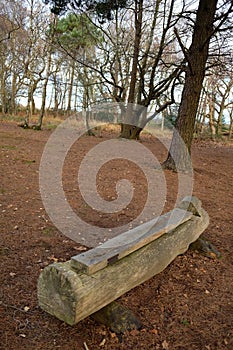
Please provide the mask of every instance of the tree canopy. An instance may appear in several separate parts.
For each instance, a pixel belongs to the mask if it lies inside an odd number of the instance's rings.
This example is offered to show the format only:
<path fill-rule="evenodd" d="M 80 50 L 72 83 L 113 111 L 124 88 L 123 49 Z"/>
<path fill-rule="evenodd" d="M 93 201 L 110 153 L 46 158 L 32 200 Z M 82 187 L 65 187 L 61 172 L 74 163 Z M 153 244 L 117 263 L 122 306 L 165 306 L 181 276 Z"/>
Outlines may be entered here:
<path fill-rule="evenodd" d="M 31 121 L 36 112 L 35 105 L 41 105 L 39 100 L 47 84 L 46 108 L 52 109 L 55 115 L 89 109 L 98 103 L 115 102 L 122 104 L 136 104 L 148 108 L 149 114 L 136 115 L 130 120 L 122 124 L 121 137 L 134 138 L 156 115 L 164 126 L 169 115 L 177 119 L 176 128 L 184 126 L 184 130 L 180 131 L 190 151 L 194 126 L 196 131 L 200 127 L 203 131 L 208 123 L 213 135 L 221 135 L 225 116 L 232 131 L 232 52 L 228 49 L 232 43 L 232 17 L 233 3 L 229 0 L 196 0 L 190 1 L 170 0 L 129 0 L 115 1 L 103 0 L 89 1 L 28 0 L 28 10 L 16 0 L 12 0 L 8 3 L 0 3 L 0 28 L 1 84 L 0 103 L 3 113 L 18 113 L 20 106 L 17 101 L 27 102 L 27 119 Z M 185 80 L 193 84 L 197 82 L 197 76 L 200 76 L 198 89 L 192 86 L 182 96 Z M 182 106 L 192 106 L 192 112 L 186 110 L 185 119 L 178 117 L 179 111 L 185 111 L 180 104 L 183 97 Z M 200 22 L 196 25 L 200 9 L 204 13 Z M 210 3 L 216 6 L 213 14 L 209 9 Z M 187 126 L 192 119 L 191 129 L 187 133 Z M 190 96 L 198 91 L 195 99 Z M 211 13 L 211 21 L 205 24 Z M 199 101 L 200 88 L 202 92 Z"/>
<path fill-rule="evenodd" d="M 67 17 L 64 17 L 57 21 L 55 28 L 55 35 L 56 37 L 62 45 L 62 46 L 72 50 L 76 50 L 82 47 L 82 48 L 90 46 L 96 43 L 100 38 L 100 33 L 94 25 L 90 21 L 86 16 L 80 15 L 78 16 L 70 12 Z"/>
<path fill-rule="evenodd" d="M 44 0 L 45 4 L 50 4 L 51 10 L 51 12 L 57 15 L 59 15 L 65 12 L 68 8 L 75 9 L 81 9 L 84 11 L 90 11 L 95 10 L 95 13 L 102 19 L 111 19 L 112 17 L 112 12 L 117 9 L 126 7 L 126 5 L 131 1 L 127 0 L 103 0 L 105 1 L 91 0 L 84 1 L 82 0 Z"/>

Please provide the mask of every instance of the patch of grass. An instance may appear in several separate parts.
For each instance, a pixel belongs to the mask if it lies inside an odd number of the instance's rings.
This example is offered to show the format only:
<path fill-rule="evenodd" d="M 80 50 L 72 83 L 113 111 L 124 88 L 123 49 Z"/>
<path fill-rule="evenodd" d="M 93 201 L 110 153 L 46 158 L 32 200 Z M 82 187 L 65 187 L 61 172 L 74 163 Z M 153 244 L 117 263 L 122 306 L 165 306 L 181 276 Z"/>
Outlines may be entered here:
<path fill-rule="evenodd" d="M 23 163 L 28 164 L 32 164 L 36 162 L 35 160 L 29 160 L 25 159 L 24 158 Z"/>
<path fill-rule="evenodd" d="M 8 121 L 19 122 L 23 120 L 22 117 L 23 116 L 12 115 L 9 114 L 2 116 L 1 114 L 0 119 L 2 121 Z"/>
<path fill-rule="evenodd" d="M 52 236 L 54 229 L 55 228 L 49 227 L 44 227 L 42 230 L 42 234 L 48 236 Z"/>
<path fill-rule="evenodd" d="M 1 149 L 14 150 L 18 148 L 16 146 L 8 145 L 1 145 L 0 147 Z"/>
<path fill-rule="evenodd" d="M 3 255 L 4 256 L 9 254 L 10 252 L 10 248 L 6 247 L 0 247 L 0 256 Z"/>
<path fill-rule="evenodd" d="M 59 124 L 46 124 L 48 125 L 44 125 L 44 128 L 48 130 L 52 130 L 56 129 Z"/>
<path fill-rule="evenodd" d="M 2 194 L 2 195 L 6 193 L 6 189 L 2 187 L 1 189 L 0 187 L 0 194 Z"/>
<path fill-rule="evenodd" d="M 190 324 L 188 320 L 187 319 L 183 319 L 182 321 L 181 319 L 181 323 L 186 326 L 188 326 Z"/>

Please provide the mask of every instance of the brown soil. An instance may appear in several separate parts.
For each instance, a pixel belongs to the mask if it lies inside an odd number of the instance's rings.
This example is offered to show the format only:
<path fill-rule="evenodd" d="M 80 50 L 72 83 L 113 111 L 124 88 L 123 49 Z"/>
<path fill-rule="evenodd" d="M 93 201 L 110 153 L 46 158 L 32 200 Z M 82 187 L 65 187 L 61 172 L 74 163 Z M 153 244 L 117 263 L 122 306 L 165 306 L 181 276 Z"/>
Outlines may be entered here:
<path fill-rule="evenodd" d="M 70 240 L 59 232 L 50 221 L 44 209 L 39 190 L 38 179 L 40 159 L 47 139 L 51 135 L 51 131 L 45 130 L 39 132 L 20 128 L 13 123 L 0 122 L 0 224 L 1 230 L 0 253 L 1 272 L 0 309 L 1 313 L 0 326 L 1 335 L 0 349 L 37 350 L 35 349 L 52 350 L 58 349 L 67 350 L 123 349 L 216 350 L 233 349 L 233 257 L 232 253 L 233 239 L 232 231 L 233 223 L 233 145 L 197 142 L 193 146 L 193 163 L 195 175 L 194 194 L 202 200 L 203 206 L 210 215 L 210 225 L 203 235 L 214 244 L 222 254 L 222 259 L 211 259 L 191 250 L 175 259 L 163 272 L 121 297 L 118 301 L 126 305 L 139 317 L 143 324 L 142 330 L 129 332 L 120 337 L 113 333 L 106 327 L 97 323 L 90 317 L 72 327 L 47 314 L 38 307 L 36 286 L 40 271 L 47 265 L 56 261 L 64 261 L 86 248 L 76 242 Z M 139 192 L 134 198 L 134 203 L 128 211 L 114 217 L 104 217 L 95 212 L 91 213 L 93 223 L 111 227 L 119 223 L 126 223 L 137 214 L 145 199 L 145 181 L 137 166 L 129 177 Z M 104 131 L 101 138 L 84 136 L 81 141 L 81 153 L 71 153 L 66 165 L 75 174 L 74 164 L 80 160 L 85 152 L 97 143 L 113 136 Z M 81 205 L 79 196 L 74 200 L 72 193 L 72 182 L 67 171 L 67 177 L 64 186 L 69 201 L 85 220 L 90 218 L 90 208 Z M 142 143 L 158 155 L 162 162 L 167 153 L 155 138 L 143 134 Z M 169 187 L 166 210 L 173 207 L 176 189 L 176 174 L 165 171 Z M 113 198 L 115 194 L 110 180 L 100 189 L 105 199 Z M 125 163 L 112 164 L 117 178 L 125 168 Z M 107 167 L 103 169 L 102 178 L 110 174 Z"/>

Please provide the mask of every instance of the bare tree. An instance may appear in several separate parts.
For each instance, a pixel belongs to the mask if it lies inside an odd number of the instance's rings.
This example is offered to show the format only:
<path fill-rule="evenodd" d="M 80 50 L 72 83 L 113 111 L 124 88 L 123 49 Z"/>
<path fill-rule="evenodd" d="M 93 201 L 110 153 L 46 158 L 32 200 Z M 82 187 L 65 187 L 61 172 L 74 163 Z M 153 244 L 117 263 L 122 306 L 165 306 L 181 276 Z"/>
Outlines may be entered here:
<path fill-rule="evenodd" d="M 1 88 L 1 97 L 2 113 L 16 113 L 16 95 L 19 89 L 20 85 L 18 58 L 20 43 L 22 43 L 23 31 L 23 22 L 25 9 L 23 5 L 18 3 L 14 0 L 10 0 L 7 4 L 2 2 L 0 5 L 0 62 L 1 80 L 0 84 Z"/>
<path fill-rule="evenodd" d="M 183 58 L 176 55 L 176 47 L 174 44 L 175 36 L 173 30 L 174 25 L 179 21 L 179 16 L 174 15 L 176 1 L 172 0 L 168 2 L 159 0 L 137 0 L 130 1 L 126 9 L 124 5 L 118 6 L 116 2 L 112 3 L 112 7 L 107 7 L 107 17 L 111 11 L 111 22 L 106 22 L 104 26 L 100 23 L 96 17 L 89 17 L 89 19 L 102 33 L 103 39 L 98 45 L 97 56 L 90 62 L 76 56 L 68 50 L 65 51 L 80 64 L 99 75 L 99 79 L 103 84 L 103 91 L 108 100 L 114 100 L 118 102 L 126 102 L 130 104 L 139 104 L 146 107 L 159 100 L 160 102 L 156 109 L 155 113 L 160 113 L 174 102 L 174 91 L 179 81 L 179 73 L 181 70 Z M 128 116 L 126 121 L 122 124 L 121 136 L 128 138 L 138 138 L 141 131 L 152 117 L 146 119 L 145 115 L 135 115 L 129 119 L 130 113 L 124 113 Z M 54 11 L 62 7 L 62 2 L 51 1 Z M 95 8 L 97 12 L 100 10 Z"/>
<path fill-rule="evenodd" d="M 192 38 L 192 43 L 187 51 L 184 47 L 183 51 L 187 61 L 185 75 L 185 82 L 182 95 L 182 98 L 176 123 L 176 128 L 179 134 L 174 133 L 169 152 L 168 157 L 164 165 L 167 168 L 175 170 L 186 170 L 190 168 L 189 154 L 191 153 L 191 147 L 193 138 L 196 116 L 203 82 L 206 70 L 206 65 L 209 54 L 209 47 L 210 41 L 216 31 L 220 29 L 223 23 L 227 21 L 233 6 L 232 2 L 228 2 L 228 8 L 221 8 L 222 11 L 218 18 L 218 23 L 214 28 L 215 17 L 217 9 L 217 0 L 200 0 L 195 21 Z M 180 142 L 180 136 L 183 140 L 186 147 L 181 147 Z"/>
<path fill-rule="evenodd" d="M 42 99 L 39 117 L 38 120 L 36 127 L 37 130 L 40 130 L 42 126 L 42 122 L 44 117 L 45 111 L 47 92 L 47 88 L 49 79 L 51 75 L 52 63 L 52 54 L 54 46 L 54 29 L 56 26 L 57 18 L 55 15 L 51 15 L 50 20 L 50 24 L 51 30 L 49 36 L 47 40 L 47 46 L 45 46 L 46 53 L 45 57 L 46 63 L 46 71 L 42 89 Z"/>

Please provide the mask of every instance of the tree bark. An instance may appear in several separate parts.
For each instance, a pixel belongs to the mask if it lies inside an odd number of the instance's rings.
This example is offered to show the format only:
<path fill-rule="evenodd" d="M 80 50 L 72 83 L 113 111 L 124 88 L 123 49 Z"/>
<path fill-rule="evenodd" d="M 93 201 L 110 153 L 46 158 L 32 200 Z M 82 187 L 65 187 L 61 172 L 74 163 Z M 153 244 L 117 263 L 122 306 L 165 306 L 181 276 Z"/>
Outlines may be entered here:
<path fill-rule="evenodd" d="M 167 159 L 164 164 L 164 167 L 177 171 L 189 170 L 190 166 L 190 161 L 189 157 L 191 153 L 191 147 L 192 143 L 196 117 L 203 81 L 205 74 L 205 69 L 208 56 L 210 39 L 213 32 L 213 23 L 216 10 L 217 0 L 200 0 L 199 3 L 196 20 L 192 37 L 192 42 L 187 54 L 187 58 L 188 60 L 186 70 L 185 82 L 182 94 L 181 104 L 180 105 L 175 127 L 177 132 L 174 132 Z M 185 142 L 182 145 L 180 138 Z"/>
<path fill-rule="evenodd" d="M 142 22 L 143 4 L 143 0 L 138 0 L 140 1 L 136 1 L 135 14 L 135 31 L 134 48 L 133 61 L 131 75 L 130 86 L 129 90 L 128 103 L 134 103 L 135 101 L 135 92 L 137 76 L 138 64 L 138 60 L 139 56 L 140 46 L 142 26 Z"/>
<path fill-rule="evenodd" d="M 211 136 L 211 139 L 214 140 L 216 136 L 216 129 L 214 119 L 214 104 L 213 106 L 214 102 L 212 101 L 210 101 L 209 108 L 209 124 Z"/>
<path fill-rule="evenodd" d="M 132 104 L 135 103 L 135 93 L 137 77 L 138 66 L 140 46 L 142 30 L 142 24 L 143 4 L 143 0 L 135 1 L 135 29 L 134 48 L 132 68 L 130 76 L 130 82 L 128 100 L 128 104 Z M 130 139 L 139 139 L 139 134 L 142 129 L 134 125 L 127 124 L 121 123 L 121 132 L 120 137 Z M 129 106 L 129 111 L 126 111 L 127 114 L 131 113 L 131 106 Z M 129 116 L 126 118 L 130 120 Z M 131 123 L 134 124 L 136 123 Z"/>
<path fill-rule="evenodd" d="M 122 122 L 121 127 L 121 132 L 120 137 L 122 138 L 138 140 L 140 139 L 140 133 L 144 129 L 138 126 L 127 124 L 123 124 Z"/>
<path fill-rule="evenodd" d="M 1 110 L 3 117 L 6 113 L 7 109 L 6 86 L 6 67 L 5 62 L 3 57 L 1 65 L 1 85 L 0 83 L 1 89 Z"/>
<path fill-rule="evenodd" d="M 75 66 L 75 62 L 73 59 L 71 62 L 70 82 L 70 84 L 68 90 L 68 97 L 67 112 L 71 111 L 71 105 L 73 89 L 74 78 Z"/>
<path fill-rule="evenodd" d="M 12 85 L 11 92 L 10 109 L 10 113 L 13 115 L 15 115 L 17 111 L 16 108 L 16 100 L 17 88 L 16 86 L 17 76 L 15 72 L 13 72 L 12 75 Z"/>
<path fill-rule="evenodd" d="M 40 112 L 37 125 L 36 128 L 37 130 L 41 130 L 43 120 L 45 112 L 46 101 L 47 93 L 47 89 L 49 78 L 51 74 L 52 57 L 52 53 L 53 47 L 52 45 L 54 37 L 54 29 L 56 25 L 56 17 L 52 18 L 51 19 L 51 23 L 53 26 L 53 28 L 48 46 L 48 50 L 46 59 L 47 61 L 47 66 L 45 80 L 43 85 L 42 94 L 42 100 Z"/>

